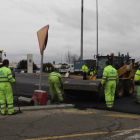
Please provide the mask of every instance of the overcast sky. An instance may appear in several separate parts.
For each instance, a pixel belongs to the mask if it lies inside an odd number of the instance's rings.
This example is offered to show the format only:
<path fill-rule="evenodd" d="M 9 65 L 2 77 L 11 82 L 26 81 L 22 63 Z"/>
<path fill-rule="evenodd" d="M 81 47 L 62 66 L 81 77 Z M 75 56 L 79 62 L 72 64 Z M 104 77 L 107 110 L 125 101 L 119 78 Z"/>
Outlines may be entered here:
<path fill-rule="evenodd" d="M 56 63 L 61 62 L 61 56 L 62 54 L 62 59 L 63 63 L 64 61 L 65 54 L 69 51 L 74 54 L 80 55 L 81 23 L 81 0 L 0 0 L 1 4 L 0 5 L 0 49 L 4 49 L 10 62 L 18 62 L 23 59 L 27 59 L 27 54 L 33 54 L 34 63 L 39 64 L 41 59 L 38 41 L 36 32 L 43 27 L 49 23 L 49 30 L 48 43 L 44 53 L 44 62 L 51 62 L 56 61 Z M 98 0 L 99 28 L 99 54 L 103 54 L 105 55 L 114 52 L 117 56 L 118 52 L 125 53 L 129 52 L 132 57 L 138 60 L 140 59 L 140 7 L 140 0 Z M 84 59 L 92 59 L 96 51 L 96 0 L 84 0 L 84 38 L 83 42 L 84 52 Z"/>

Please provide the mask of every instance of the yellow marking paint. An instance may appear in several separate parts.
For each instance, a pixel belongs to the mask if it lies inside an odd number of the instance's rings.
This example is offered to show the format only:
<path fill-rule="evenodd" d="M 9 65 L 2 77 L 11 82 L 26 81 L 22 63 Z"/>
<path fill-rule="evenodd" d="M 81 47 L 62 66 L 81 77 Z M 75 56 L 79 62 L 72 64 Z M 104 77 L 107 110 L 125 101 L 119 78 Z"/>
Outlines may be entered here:
<path fill-rule="evenodd" d="M 97 112 L 88 112 L 84 111 L 72 110 L 63 110 L 63 112 L 73 113 L 80 114 L 92 114 Z"/>
<path fill-rule="evenodd" d="M 26 140 L 42 140 L 55 139 L 65 138 L 76 137 L 88 136 L 93 135 L 105 134 L 112 133 L 118 133 L 122 132 L 135 131 L 140 131 L 140 129 L 131 129 L 129 130 L 121 130 L 109 132 L 99 132 L 91 133 L 77 134 L 68 135 L 58 136 L 46 137 L 42 138 L 38 138 L 28 139 L 23 139 Z"/>
<path fill-rule="evenodd" d="M 140 118 L 140 116 L 134 115 L 128 115 L 116 114 L 109 114 L 105 115 L 102 116 L 104 116 L 117 117 L 130 118 Z"/>

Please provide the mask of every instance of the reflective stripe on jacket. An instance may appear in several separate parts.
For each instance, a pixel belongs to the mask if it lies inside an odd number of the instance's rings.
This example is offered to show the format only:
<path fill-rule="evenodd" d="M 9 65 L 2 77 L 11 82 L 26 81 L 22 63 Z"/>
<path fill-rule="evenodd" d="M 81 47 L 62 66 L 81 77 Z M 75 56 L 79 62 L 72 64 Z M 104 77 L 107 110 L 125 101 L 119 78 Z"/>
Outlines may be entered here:
<path fill-rule="evenodd" d="M 10 69 L 4 66 L 5 67 L 1 67 L 0 70 L 0 82 L 15 82 L 15 80 L 12 75 L 12 73 Z"/>
<path fill-rule="evenodd" d="M 88 72 L 88 67 L 85 65 L 83 65 L 82 68 L 83 72 L 89 73 Z"/>
<path fill-rule="evenodd" d="M 109 65 L 105 67 L 103 72 L 103 76 L 102 79 L 101 84 L 103 84 L 108 81 L 116 81 L 117 85 L 119 81 L 118 76 L 117 70 L 110 65 Z"/>

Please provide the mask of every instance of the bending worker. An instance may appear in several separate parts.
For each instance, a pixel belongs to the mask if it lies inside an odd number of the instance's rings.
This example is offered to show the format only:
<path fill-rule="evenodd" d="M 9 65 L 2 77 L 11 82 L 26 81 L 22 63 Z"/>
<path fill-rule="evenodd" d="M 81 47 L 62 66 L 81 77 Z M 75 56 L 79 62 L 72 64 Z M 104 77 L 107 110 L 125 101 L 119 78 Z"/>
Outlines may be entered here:
<path fill-rule="evenodd" d="M 136 72 L 134 80 L 135 78 L 135 85 L 137 85 L 137 95 L 135 103 L 136 103 L 140 104 L 140 62 L 138 63 L 139 67 L 137 71 Z"/>
<path fill-rule="evenodd" d="M 63 103 L 64 102 L 63 97 L 61 91 L 62 88 L 63 91 L 63 81 L 61 77 L 61 76 L 62 75 L 57 72 L 51 72 L 49 77 L 50 91 L 51 99 L 51 103 L 54 103 L 54 89 L 56 89 L 58 98 L 60 103 Z M 61 85 L 61 89 L 60 88 Z"/>
<path fill-rule="evenodd" d="M 15 82 L 15 80 L 12 76 L 11 70 L 8 68 L 9 64 L 9 60 L 5 59 L 7 60 L 4 60 L 2 65 L 0 69 L 0 99 L 1 109 L 1 113 L 2 115 L 6 115 L 6 103 L 7 101 L 8 113 L 10 115 L 16 114 L 16 112 L 14 112 L 13 101 L 13 94 L 12 90 L 11 83 Z"/>
<path fill-rule="evenodd" d="M 105 85 L 104 89 L 105 97 L 107 108 L 112 108 L 114 103 L 115 92 L 116 88 L 116 83 L 117 85 L 119 81 L 117 71 L 116 69 L 112 67 L 110 61 L 106 61 L 106 67 L 104 68 L 102 80 L 101 82 L 102 86 Z"/>
<path fill-rule="evenodd" d="M 86 80 L 86 77 L 88 73 L 88 67 L 86 66 L 86 62 L 82 67 L 83 73 L 83 80 Z"/>

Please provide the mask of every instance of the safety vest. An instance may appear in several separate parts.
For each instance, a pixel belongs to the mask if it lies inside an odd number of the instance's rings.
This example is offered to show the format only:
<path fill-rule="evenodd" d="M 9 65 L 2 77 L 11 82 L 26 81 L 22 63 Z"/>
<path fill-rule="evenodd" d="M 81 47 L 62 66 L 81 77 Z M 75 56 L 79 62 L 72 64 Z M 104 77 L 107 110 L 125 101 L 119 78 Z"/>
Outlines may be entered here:
<path fill-rule="evenodd" d="M 48 67 L 47 66 L 45 70 L 48 71 Z"/>
<path fill-rule="evenodd" d="M 88 72 L 88 67 L 85 65 L 83 65 L 82 68 L 83 72 L 89 73 Z"/>
<path fill-rule="evenodd" d="M 60 74 L 56 72 L 51 72 L 50 75 L 50 77 L 56 77 L 61 78 L 61 74 Z"/>
<path fill-rule="evenodd" d="M 94 71 L 93 73 L 93 69 L 90 70 L 90 75 L 93 75 Z"/>
<path fill-rule="evenodd" d="M 3 82 L 15 82 L 15 80 L 12 76 L 12 74 L 10 69 L 4 66 L 0 68 L 0 83 Z"/>
<path fill-rule="evenodd" d="M 103 84 L 108 81 L 116 81 L 117 85 L 119 81 L 118 76 L 117 70 L 110 65 L 109 65 L 105 67 L 103 72 L 103 76 L 102 79 L 101 84 Z"/>
<path fill-rule="evenodd" d="M 135 83 L 136 85 L 140 85 L 140 67 L 136 72 L 135 77 L 136 78 L 134 78 L 136 82 Z"/>

